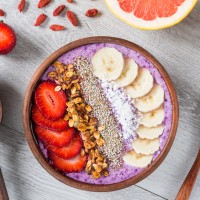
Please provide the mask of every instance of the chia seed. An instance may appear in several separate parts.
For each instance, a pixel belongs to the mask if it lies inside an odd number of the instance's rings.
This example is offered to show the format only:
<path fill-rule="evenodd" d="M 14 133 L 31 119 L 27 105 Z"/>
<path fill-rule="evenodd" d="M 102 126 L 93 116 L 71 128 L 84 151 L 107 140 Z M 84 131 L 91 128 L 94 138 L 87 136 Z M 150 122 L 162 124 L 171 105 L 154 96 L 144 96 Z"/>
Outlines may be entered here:
<path fill-rule="evenodd" d="M 124 151 L 123 144 L 120 132 L 120 128 L 115 117 L 112 112 L 112 110 L 109 106 L 109 101 L 104 93 L 100 83 L 99 79 L 93 75 L 92 68 L 90 61 L 86 58 L 82 57 L 77 57 L 74 61 L 74 65 L 77 71 L 82 78 L 81 84 L 84 100 L 93 108 L 92 115 L 98 119 L 99 126 L 105 126 L 105 129 L 100 132 L 105 141 L 105 145 L 100 149 L 104 155 L 110 162 L 110 167 L 114 169 L 119 169 L 122 165 L 122 155 Z"/>

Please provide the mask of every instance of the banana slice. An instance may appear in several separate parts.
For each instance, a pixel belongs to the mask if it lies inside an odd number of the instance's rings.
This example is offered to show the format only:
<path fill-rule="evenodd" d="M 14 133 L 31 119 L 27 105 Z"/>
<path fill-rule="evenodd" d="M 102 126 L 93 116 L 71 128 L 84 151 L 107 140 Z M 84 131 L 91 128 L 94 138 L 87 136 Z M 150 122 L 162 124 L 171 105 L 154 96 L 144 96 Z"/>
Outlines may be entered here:
<path fill-rule="evenodd" d="M 140 125 L 138 129 L 137 128 L 136 132 L 141 139 L 150 139 L 150 140 L 158 138 L 161 134 L 162 135 L 164 128 L 164 127 L 162 124 L 156 127 L 149 128 L 142 125 Z"/>
<path fill-rule="evenodd" d="M 159 149 L 160 145 L 159 139 L 150 140 L 137 138 L 137 139 L 132 142 L 132 146 L 136 153 L 141 154 L 147 155 L 154 154 Z"/>
<path fill-rule="evenodd" d="M 147 69 L 143 68 L 139 68 L 137 77 L 136 78 L 134 82 L 130 85 L 126 87 L 126 91 L 128 95 L 129 94 L 131 98 L 138 98 L 143 96 L 147 94 L 152 89 L 153 85 L 153 77 Z"/>
<path fill-rule="evenodd" d="M 123 159 L 126 164 L 136 167 L 141 168 L 148 166 L 151 162 L 153 158 L 153 155 L 146 155 L 138 154 L 134 151 L 133 150 L 129 152 L 123 156 Z"/>
<path fill-rule="evenodd" d="M 123 87 L 128 85 L 132 83 L 135 79 L 138 73 L 138 66 L 132 58 L 126 58 L 124 62 L 124 68 L 120 76 L 116 81 L 116 83 L 117 83 L 119 87 Z"/>
<path fill-rule="evenodd" d="M 122 53 L 117 50 L 114 48 L 105 47 L 96 52 L 92 58 L 91 61 L 93 68 L 94 75 L 101 79 L 108 80 L 108 81 L 115 80 L 121 75 L 124 65 L 124 61 Z"/>
<path fill-rule="evenodd" d="M 148 112 L 157 109 L 164 101 L 164 91 L 160 85 L 156 84 L 155 84 L 152 90 L 145 96 L 135 100 L 135 104 L 134 104 L 137 109 L 142 112 Z"/>
<path fill-rule="evenodd" d="M 149 127 L 149 128 L 153 127 L 157 127 L 156 126 L 161 124 L 163 122 L 164 118 L 165 115 L 163 106 L 162 106 L 157 109 L 147 113 L 143 113 L 142 115 L 143 115 L 140 121 L 140 124 L 144 125 L 145 127 Z"/>

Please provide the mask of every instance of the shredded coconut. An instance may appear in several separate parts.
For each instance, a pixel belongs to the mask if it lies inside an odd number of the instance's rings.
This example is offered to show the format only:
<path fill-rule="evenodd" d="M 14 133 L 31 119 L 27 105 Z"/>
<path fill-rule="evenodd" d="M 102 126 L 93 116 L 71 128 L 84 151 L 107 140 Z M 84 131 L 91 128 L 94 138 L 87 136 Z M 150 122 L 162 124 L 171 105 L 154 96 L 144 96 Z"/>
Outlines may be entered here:
<path fill-rule="evenodd" d="M 109 100 L 112 111 L 119 123 L 121 127 L 121 133 L 124 140 L 133 139 L 136 137 L 136 130 L 139 126 L 139 121 L 141 117 L 141 115 L 136 109 L 134 106 L 134 102 L 125 92 L 122 88 L 118 88 L 117 84 L 112 82 L 102 81 L 101 80 L 101 84 L 105 94 L 108 99 Z"/>

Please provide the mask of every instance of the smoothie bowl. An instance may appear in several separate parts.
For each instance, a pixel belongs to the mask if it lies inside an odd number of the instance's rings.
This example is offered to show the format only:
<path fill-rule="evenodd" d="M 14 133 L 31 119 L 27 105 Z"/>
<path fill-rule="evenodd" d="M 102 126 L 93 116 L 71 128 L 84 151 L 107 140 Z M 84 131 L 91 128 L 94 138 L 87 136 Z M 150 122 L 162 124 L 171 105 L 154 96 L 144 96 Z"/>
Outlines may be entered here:
<path fill-rule="evenodd" d="M 110 191 L 124 188 L 134 184 L 148 176 L 159 166 L 166 156 L 172 145 L 176 132 L 178 121 L 178 101 L 173 85 L 167 73 L 159 62 L 145 50 L 135 44 L 122 39 L 107 37 L 93 37 L 79 40 L 71 43 L 58 50 L 45 60 L 35 73 L 29 85 L 24 99 L 23 118 L 25 132 L 28 143 L 34 155 L 41 165 L 53 176 L 64 183 L 76 188 L 93 191 Z"/>

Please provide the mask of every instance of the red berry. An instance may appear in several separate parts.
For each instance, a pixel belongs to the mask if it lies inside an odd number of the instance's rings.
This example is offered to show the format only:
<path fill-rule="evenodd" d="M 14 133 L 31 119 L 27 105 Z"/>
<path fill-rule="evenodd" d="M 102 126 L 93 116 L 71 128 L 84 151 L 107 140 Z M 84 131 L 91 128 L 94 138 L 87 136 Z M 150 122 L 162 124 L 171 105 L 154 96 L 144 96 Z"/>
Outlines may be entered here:
<path fill-rule="evenodd" d="M 42 114 L 43 115 L 48 119 L 51 120 L 57 120 L 62 117 L 63 117 L 64 114 L 66 109 L 66 105 L 67 99 L 65 94 L 62 90 L 58 91 L 55 91 L 55 87 L 58 85 L 54 83 L 49 81 L 44 81 L 46 82 L 42 82 L 37 88 L 35 92 L 35 102 Z"/>
<path fill-rule="evenodd" d="M 0 9 L 0 16 L 4 16 L 5 14 L 4 10 Z"/>
<path fill-rule="evenodd" d="M 69 144 L 59 148 L 60 147 L 56 147 L 51 145 L 47 145 L 46 147 L 50 152 L 55 154 L 56 155 L 61 158 L 68 159 L 72 158 L 76 156 L 80 153 L 82 145 L 83 145 L 82 140 L 79 134 L 76 134 L 75 136 Z"/>
<path fill-rule="evenodd" d="M 74 128 L 68 128 L 62 131 L 55 131 L 43 128 L 39 126 L 36 126 L 35 128 L 35 132 L 40 139 L 46 144 L 46 143 L 52 145 L 59 147 L 61 147 L 65 145 L 68 145 L 71 141 L 74 135 Z"/>
<path fill-rule="evenodd" d="M 78 26 L 78 20 L 74 12 L 73 12 L 69 10 L 68 9 L 66 16 L 67 14 L 67 17 L 72 24 L 72 25 L 77 26 Z"/>
<path fill-rule="evenodd" d="M 51 1 L 52 0 L 40 0 L 38 4 L 38 8 L 42 8 L 48 5 Z"/>
<path fill-rule="evenodd" d="M 2 22 L 0 22 L 0 55 L 7 54 L 13 50 L 13 49 L 16 45 L 16 37 L 15 33 L 11 27 L 6 24 Z"/>
<path fill-rule="evenodd" d="M 49 28 L 54 31 L 60 31 L 65 29 L 65 27 L 60 25 L 54 24 L 49 27 Z"/>
<path fill-rule="evenodd" d="M 73 0 L 67 0 L 68 3 L 73 3 Z"/>
<path fill-rule="evenodd" d="M 55 121 L 52 121 L 45 118 L 42 114 L 39 109 L 35 104 L 32 109 L 32 118 L 36 124 L 44 128 L 45 128 L 57 131 L 61 131 L 67 128 L 68 126 L 68 122 L 66 121 L 62 118 Z"/>
<path fill-rule="evenodd" d="M 47 15 L 43 14 L 40 14 L 36 20 L 35 25 L 35 26 L 39 26 L 47 19 Z"/>
<path fill-rule="evenodd" d="M 87 10 L 87 12 L 85 14 L 85 16 L 90 17 L 94 17 L 98 14 L 98 10 L 96 9 L 91 9 Z"/>
<path fill-rule="evenodd" d="M 57 16 L 64 10 L 66 6 L 65 5 L 61 5 L 57 7 L 53 12 L 53 16 Z"/>
<path fill-rule="evenodd" d="M 22 12 L 23 11 L 25 7 L 25 2 L 26 4 L 25 0 L 21 0 L 18 6 L 19 13 L 20 12 Z"/>
<path fill-rule="evenodd" d="M 84 156 L 82 157 L 79 153 L 76 157 L 69 159 L 63 159 L 59 157 L 52 153 L 49 154 L 51 160 L 52 160 L 53 163 L 56 168 L 64 172 L 78 172 L 82 170 L 84 169 L 82 168 L 84 168 L 86 164 L 87 158 L 88 157 Z"/>

